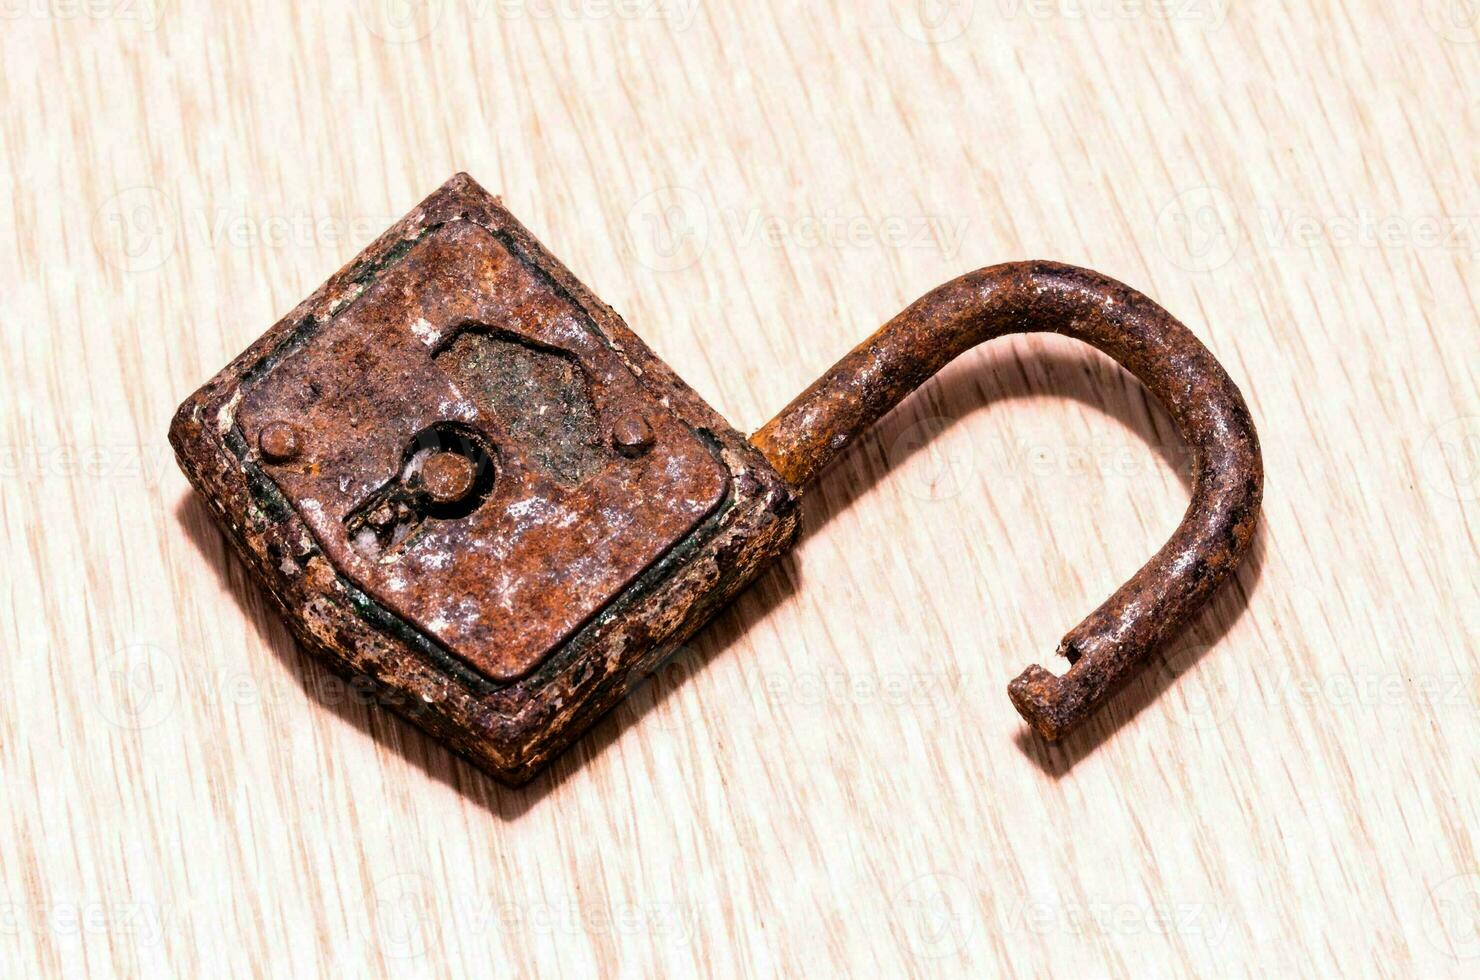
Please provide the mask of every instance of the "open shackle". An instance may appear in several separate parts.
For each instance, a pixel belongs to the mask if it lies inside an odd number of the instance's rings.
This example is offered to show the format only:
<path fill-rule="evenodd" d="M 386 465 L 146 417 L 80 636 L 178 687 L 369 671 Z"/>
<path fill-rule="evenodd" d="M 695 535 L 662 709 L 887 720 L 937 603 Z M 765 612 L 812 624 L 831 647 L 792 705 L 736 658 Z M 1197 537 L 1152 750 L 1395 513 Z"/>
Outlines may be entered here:
<path fill-rule="evenodd" d="M 1193 482 L 1190 505 L 1171 538 L 1136 574 L 1064 637 L 1057 650 L 1071 665 L 1062 676 L 1031 665 L 1007 686 L 1013 705 L 1041 736 L 1054 741 L 1073 731 L 1144 665 L 1155 649 L 1179 632 L 1233 571 L 1253 542 L 1263 492 L 1263 469 L 1257 433 L 1242 394 L 1212 353 L 1174 316 L 1134 289 L 1092 271 L 1042 260 L 999 265 L 968 273 L 925 294 L 846 355 L 750 438 L 795 491 L 803 492 L 851 441 L 961 353 L 981 343 L 1006 334 L 1041 332 L 1062 334 L 1091 344 L 1132 372 L 1165 407 L 1192 452 Z"/>

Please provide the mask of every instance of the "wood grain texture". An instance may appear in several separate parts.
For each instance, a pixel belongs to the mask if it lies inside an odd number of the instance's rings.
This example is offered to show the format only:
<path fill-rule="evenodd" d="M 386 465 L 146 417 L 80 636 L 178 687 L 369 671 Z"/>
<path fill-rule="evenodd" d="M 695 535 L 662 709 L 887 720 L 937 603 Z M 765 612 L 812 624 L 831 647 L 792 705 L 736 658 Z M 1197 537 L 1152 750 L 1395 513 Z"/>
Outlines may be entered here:
<path fill-rule="evenodd" d="M 683 0 L 450 0 L 210 5 L 141 0 L 17 0 L 0 5 L 0 224 L 4 582 L 0 676 L 0 974 L 651 975 L 655 974 L 1168 975 L 1311 971 L 1364 975 L 1472 976 L 1480 951 L 1480 560 L 1480 45 L 1473 3 L 1328 0 L 1306 4 L 996 0 L 726 4 Z M 1262 430 L 1268 473 L 1265 525 L 1251 561 L 1191 634 L 1077 737 L 1050 750 L 1025 734 L 1003 688 L 1162 543 L 1186 502 L 1180 450 L 1166 416 L 1106 358 L 1057 337 L 1001 341 L 963 357 L 851 451 L 808 503 L 802 546 L 529 790 L 504 791 L 322 670 L 291 642 L 174 468 L 163 435 L 175 404 L 449 174 L 471 171 L 735 425 L 752 430 L 858 339 L 927 288 L 978 265 L 1039 256 L 1090 266 L 1140 288 L 1187 322 L 1238 379 Z"/>

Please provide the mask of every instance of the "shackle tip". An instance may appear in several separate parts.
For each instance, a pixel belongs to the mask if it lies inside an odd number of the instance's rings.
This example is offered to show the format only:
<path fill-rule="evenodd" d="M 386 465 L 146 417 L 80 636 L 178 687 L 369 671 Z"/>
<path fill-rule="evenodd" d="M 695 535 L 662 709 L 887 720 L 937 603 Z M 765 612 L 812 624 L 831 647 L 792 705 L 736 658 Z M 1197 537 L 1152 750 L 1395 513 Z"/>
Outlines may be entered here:
<path fill-rule="evenodd" d="M 1026 668 L 1008 686 L 1007 691 L 1010 699 L 1019 713 L 1040 736 L 1049 741 L 1058 741 L 1072 731 L 1084 718 L 1083 707 L 1064 677 L 1056 676 L 1043 667 L 1035 664 Z"/>

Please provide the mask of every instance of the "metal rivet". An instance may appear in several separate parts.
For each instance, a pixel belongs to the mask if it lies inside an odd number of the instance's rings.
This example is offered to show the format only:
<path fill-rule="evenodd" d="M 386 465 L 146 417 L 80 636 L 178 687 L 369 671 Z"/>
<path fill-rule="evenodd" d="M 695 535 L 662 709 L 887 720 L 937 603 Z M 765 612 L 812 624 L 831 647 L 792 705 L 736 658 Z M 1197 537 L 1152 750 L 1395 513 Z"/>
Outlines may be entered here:
<path fill-rule="evenodd" d="M 629 414 L 618 419 L 612 429 L 612 443 L 619 452 L 628 457 L 635 457 L 643 454 L 652 446 L 654 437 L 651 427 L 641 415 Z"/>
<path fill-rule="evenodd" d="M 425 459 L 420 470 L 420 475 L 422 487 L 434 503 L 442 505 L 455 503 L 465 498 L 473 487 L 476 474 L 472 461 L 459 453 L 449 452 L 438 452 Z"/>
<path fill-rule="evenodd" d="M 291 424 L 284 422 L 271 422 L 260 431 L 258 439 L 258 448 L 264 458 L 270 462 L 281 463 L 290 461 L 298 456 L 302 448 L 297 431 Z"/>

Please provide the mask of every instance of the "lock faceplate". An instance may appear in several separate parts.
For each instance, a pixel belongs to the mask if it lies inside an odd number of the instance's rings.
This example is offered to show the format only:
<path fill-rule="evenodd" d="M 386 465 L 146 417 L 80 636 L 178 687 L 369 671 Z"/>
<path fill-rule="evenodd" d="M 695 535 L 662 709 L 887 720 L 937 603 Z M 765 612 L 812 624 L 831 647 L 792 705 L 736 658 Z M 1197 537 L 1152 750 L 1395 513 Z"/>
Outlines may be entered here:
<path fill-rule="evenodd" d="M 467 221 L 431 228 L 326 325 L 285 341 L 285 349 L 247 387 L 236 417 L 249 446 L 277 427 L 292 426 L 297 450 L 289 460 L 264 459 L 264 470 L 303 519 L 332 563 L 376 600 L 496 682 L 525 675 L 713 511 L 727 492 L 728 475 L 703 441 L 639 383 L 584 311 L 544 277 L 509 238 Z M 432 457 L 459 460 L 467 475 L 454 500 L 439 500 L 426 490 L 425 468 Z M 641 425 L 649 436 L 637 454 L 624 444 L 624 430 Z"/>
<path fill-rule="evenodd" d="M 505 782 L 525 782 L 793 543 L 800 527 L 795 495 L 762 454 L 689 388 L 492 197 L 465 175 L 458 175 L 420 204 L 181 405 L 169 430 L 178 461 L 237 550 L 309 651 L 374 681 L 387 703 Z"/>

